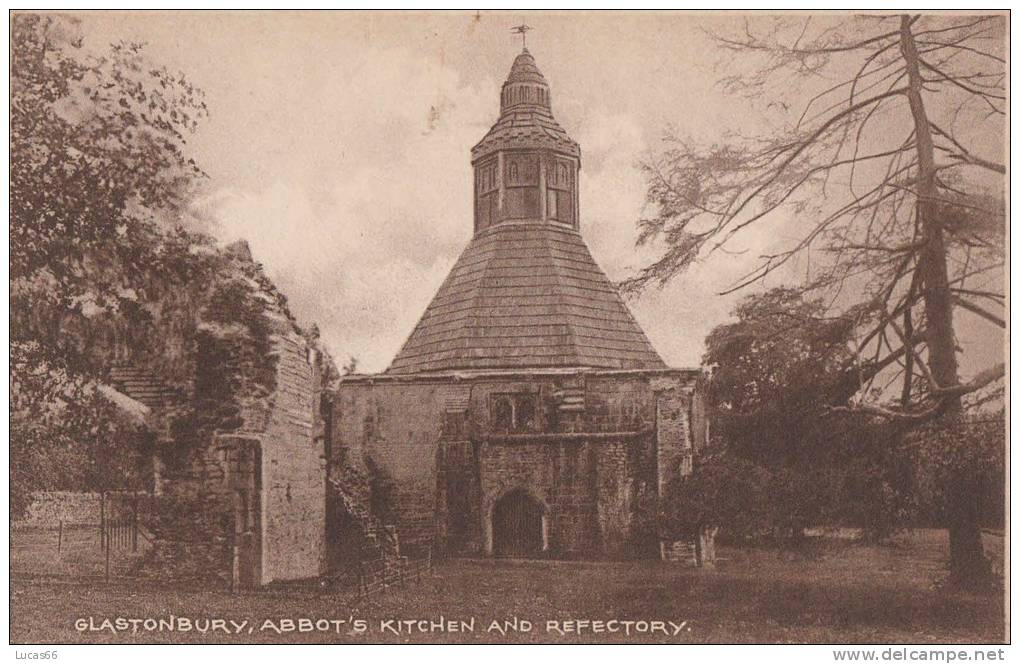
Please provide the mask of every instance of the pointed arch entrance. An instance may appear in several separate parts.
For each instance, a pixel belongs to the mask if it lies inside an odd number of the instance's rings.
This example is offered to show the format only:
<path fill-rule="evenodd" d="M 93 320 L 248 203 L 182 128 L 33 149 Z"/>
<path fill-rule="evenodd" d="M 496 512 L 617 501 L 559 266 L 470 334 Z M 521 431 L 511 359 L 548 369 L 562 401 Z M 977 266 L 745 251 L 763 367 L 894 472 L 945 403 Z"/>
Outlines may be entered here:
<path fill-rule="evenodd" d="M 494 505 L 492 512 L 492 536 L 493 554 L 499 557 L 524 558 L 541 556 L 548 548 L 546 512 L 544 505 L 524 489 L 515 489 L 503 495 Z"/>

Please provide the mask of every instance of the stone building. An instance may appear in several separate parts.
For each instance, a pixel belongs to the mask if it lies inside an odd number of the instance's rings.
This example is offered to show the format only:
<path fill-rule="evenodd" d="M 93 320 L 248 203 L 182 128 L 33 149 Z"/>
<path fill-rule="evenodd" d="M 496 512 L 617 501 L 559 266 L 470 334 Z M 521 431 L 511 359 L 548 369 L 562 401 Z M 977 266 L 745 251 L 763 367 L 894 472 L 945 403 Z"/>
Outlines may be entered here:
<path fill-rule="evenodd" d="M 159 321 L 166 337 L 180 336 L 180 352 L 160 358 L 176 368 L 172 386 L 155 369 L 121 365 L 110 370 L 110 388 L 147 410 L 146 423 L 156 440 L 151 453 L 151 476 L 142 524 L 153 545 L 143 571 L 150 574 L 206 580 L 236 587 L 260 586 L 271 582 L 319 577 L 325 569 L 325 511 L 326 493 L 325 426 L 321 406 L 324 386 L 335 369 L 316 341 L 296 324 L 283 298 L 251 256 L 246 244 L 240 241 L 211 257 L 221 266 L 214 283 L 194 285 L 198 294 L 167 307 L 177 319 Z"/>
<path fill-rule="evenodd" d="M 706 426 L 698 389 L 700 371 L 667 367 L 632 316 L 616 289 L 593 259 L 583 239 L 578 190 L 581 150 L 552 116 L 550 87 L 526 49 L 516 58 L 501 91 L 499 119 L 470 153 L 474 171 L 474 236 L 385 373 L 344 377 L 333 396 L 327 444 L 332 486 L 341 492 L 346 472 L 373 477 L 363 497 L 378 518 L 395 528 L 403 548 L 449 555 L 465 554 L 525 557 L 617 557 L 690 555 L 693 546 L 660 542 L 653 533 L 651 504 L 673 475 L 689 471 L 694 448 L 706 439 Z M 327 542 L 333 561 L 341 558 L 352 499 L 332 497 L 327 508 Z"/>
<path fill-rule="evenodd" d="M 111 389 L 152 411 L 149 423 L 154 439 L 152 509 L 145 525 L 154 539 L 148 568 L 177 577 L 202 577 L 241 587 L 354 572 L 363 580 L 370 563 L 390 564 L 395 554 L 581 558 L 660 557 L 694 560 L 694 542 L 660 542 L 654 530 L 654 502 L 675 475 L 690 471 L 694 451 L 708 436 L 699 388 L 700 370 L 667 368 L 588 249 L 582 235 L 578 184 L 582 151 L 552 116 L 550 88 L 526 49 L 515 60 L 501 93 L 499 119 L 471 152 L 474 175 L 474 235 L 389 368 L 381 374 L 345 376 L 334 385 L 335 369 L 313 336 L 301 330 L 245 245 L 233 245 L 216 257 L 219 279 L 167 307 L 181 318 L 164 320 L 160 328 L 180 337 L 180 353 L 160 356 L 173 390 L 155 373 L 120 367 L 111 372 Z"/>
<path fill-rule="evenodd" d="M 270 337 L 274 388 L 269 394 L 247 404 L 241 414 L 242 422 L 236 429 L 215 432 L 194 448 L 183 461 L 167 462 L 177 441 L 167 441 L 158 461 L 153 495 L 164 500 L 173 522 L 171 527 L 157 530 L 152 564 L 173 567 L 175 576 L 214 576 L 235 587 L 252 587 L 274 582 L 318 577 L 324 571 L 325 469 L 321 421 L 317 418 L 322 378 L 315 347 L 282 321 Z"/>

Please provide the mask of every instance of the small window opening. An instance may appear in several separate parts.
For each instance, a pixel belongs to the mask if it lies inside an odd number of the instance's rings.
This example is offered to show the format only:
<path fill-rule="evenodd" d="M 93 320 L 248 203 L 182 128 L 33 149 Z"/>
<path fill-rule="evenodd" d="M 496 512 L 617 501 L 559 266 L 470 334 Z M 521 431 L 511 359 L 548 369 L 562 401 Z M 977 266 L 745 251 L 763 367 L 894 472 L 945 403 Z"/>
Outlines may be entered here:
<path fill-rule="evenodd" d="M 536 399 L 534 394 L 503 394 L 493 396 L 492 407 L 492 426 L 494 431 L 502 433 L 519 433 L 535 431 L 538 429 L 538 417 L 536 405 Z"/>

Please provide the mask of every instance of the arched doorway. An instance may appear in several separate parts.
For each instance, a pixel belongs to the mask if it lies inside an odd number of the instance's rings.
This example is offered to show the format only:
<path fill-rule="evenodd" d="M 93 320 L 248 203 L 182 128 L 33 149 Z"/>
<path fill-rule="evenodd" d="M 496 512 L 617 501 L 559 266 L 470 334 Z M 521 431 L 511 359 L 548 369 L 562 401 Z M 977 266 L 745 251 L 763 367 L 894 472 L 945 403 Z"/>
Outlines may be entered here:
<path fill-rule="evenodd" d="M 518 489 L 508 493 L 499 499 L 494 506 L 492 516 L 493 554 L 500 557 L 536 557 L 542 554 L 544 547 L 543 524 L 543 505 L 523 490 Z"/>

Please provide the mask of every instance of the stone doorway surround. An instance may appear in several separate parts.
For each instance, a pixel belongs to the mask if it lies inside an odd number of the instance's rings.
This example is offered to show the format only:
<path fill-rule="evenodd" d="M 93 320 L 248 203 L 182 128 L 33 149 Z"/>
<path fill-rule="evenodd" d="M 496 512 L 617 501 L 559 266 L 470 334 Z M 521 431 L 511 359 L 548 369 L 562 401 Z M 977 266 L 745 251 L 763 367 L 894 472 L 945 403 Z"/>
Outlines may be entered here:
<path fill-rule="evenodd" d="M 492 505 L 486 519 L 486 553 L 491 556 L 514 558 L 541 557 L 549 551 L 549 511 L 544 501 L 536 497 L 534 493 L 523 487 L 516 487 L 504 492 Z"/>

